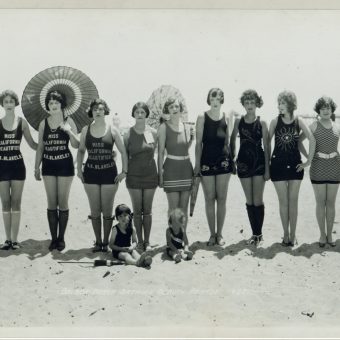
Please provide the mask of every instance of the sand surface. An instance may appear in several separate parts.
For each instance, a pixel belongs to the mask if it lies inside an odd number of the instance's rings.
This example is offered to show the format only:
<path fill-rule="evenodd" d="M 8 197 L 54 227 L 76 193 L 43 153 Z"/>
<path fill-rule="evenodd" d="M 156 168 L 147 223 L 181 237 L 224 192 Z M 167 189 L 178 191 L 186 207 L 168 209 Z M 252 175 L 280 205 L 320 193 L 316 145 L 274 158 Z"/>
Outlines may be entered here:
<path fill-rule="evenodd" d="M 94 239 L 91 223 L 87 218 L 89 211 L 87 199 L 81 182 L 75 177 L 72 186 L 70 200 L 70 218 L 66 236 L 66 249 L 62 252 L 48 252 L 49 232 L 46 215 L 46 201 L 43 183 L 35 181 L 33 175 L 34 153 L 23 144 L 27 173 L 22 205 L 23 214 L 19 239 L 23 247 L 17 251 L 0 251 L 1 281 L 1 334 L 12 335 L 12 327 L 66 327 L 68 331 L 77 329 L 90 335 L 94 327 L 106 326 L 101 331 L 107 330 L 107 336 L 115 336 L 110 327 L 129 327 L 132 332 L 137 330 L 140 337 L 153 327 L 160 327 L 164 336 L 188 329 L 187 336 L 208 334 L 212 336 L 219 334 L 227 335 L 225 328 L 252 328 L 252 336 L 274 329 L 304 329 L 313 334 L 319 329 L 329 331 L 340 324 L 340 235 L 339 221 L 334 225 L 334 237 L 337 241 L 337 246 L 320 249 L 317 242 L 319 235 L 314 212 L 314 195 L 307 174 L 301 186 L 299 214 L 297 233 L 298 245 L 292 249 L 281 247 L 282 228 L 279 217 L 277 197 L 272 182 L 267 183 L 264 197 L 266 209 L 263 231 L 265 241 L 259 249 L 246 245 L 245 240 L 250 237 L 244 197 L 238 178 L 234 175 L 230 182 L 224 231 L 226 246 L 207 248 L 206 243 L 209 235 L 204 209 L 203 193 L 200 189 L 194 216 L 189 220 L 188 236 L 194 255 L 193 261 L 176 264 L 168 259 L 164 253 L 167 204 L 165 193 L 159 188 L 155 194 L 151 242 L 158 245 L 154 250 L 151 270 L 131 266 L 93 267 L 89 264 L 59 264 L 58 261 L 90 261 L 111 255 L 93 255 L 90 250 Z M 116 196 L 115 205 L 123 202 L 131 205 L 130 198 L 123 182 Z M 337 222 L 340 218 L 340 200 L 337 204 Z M 53 331 L 49 336 L 59 336 L 61 329 Z M 1 220 L 1 239 L 5 238 Z M 206 329 L 209 333 L 201 333 L 199 329 Z M 337 329 L 331 335 L 340 334 Z M 284 337 L 290 333 L 278 333 Z"/>

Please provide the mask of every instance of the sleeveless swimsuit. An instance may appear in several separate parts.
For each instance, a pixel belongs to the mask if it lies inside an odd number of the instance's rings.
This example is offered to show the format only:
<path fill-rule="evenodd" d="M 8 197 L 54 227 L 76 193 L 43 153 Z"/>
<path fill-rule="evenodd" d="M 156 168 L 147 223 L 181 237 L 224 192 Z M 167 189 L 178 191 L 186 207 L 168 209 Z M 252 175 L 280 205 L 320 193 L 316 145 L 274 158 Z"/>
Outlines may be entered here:
<path fill-rule="evenodd" d="M 117 224 L 117 225 L 113 226 L 113 228 L 115 228 L 117 232 L 116 237 L 114 243 L 114 245 L 121 247 L 130 247 L 131 245 L 131 241 L 132 231 L 130 230 L 129 232 L 127 229 L 125 234 L 121 232 L 121 231 Z M 120 252 L 121 251 L 113 250 L 112 251 L 113 258 L 114 257 L 118 259 L 118 256 Z"/>
<path fill-rule="evenodd" d="M 182 229 L 179 230 L 178 234 L 175 234 L 171 227 L 168 228 L 171 236 L 171 240 L 170 241 L 173 246 L 177 249 L 184 249 L 184 243 L 183 238 L 184 234 Z M 167 255 L 171 257 L 170 253 L 171 249 L 168 245 L 167 247 Z"/>
<path fill-rule="evenodd" d="M 164 123 L 166 127 L 166 138 L 165 147 L 168 154 L 163 166 L 163 176 L 164 192 L 172 192 L 187 191 L 191 190 L 193 173 L 193 168 L 188 153 L 189 143 L 186 130 L 179 132 L 175 131 L 166 123 Z M 170 158 L 172 156 L 177 157 L 177 159 Z"/>
<path fill-rule="evenodd" d="M 2 120 L 0 120 L 0 181 L 21 180 L 25 180 L 26 176 L 26 170 L 22 155 L 20 151 L 20 146 L 22 138 L 22 120 L 23 119 L 19 118 L 17 127 L 15 130 L 9 131 L 3 128 Z"/>
<path fill-rule="evenodd" d="M 313 134 L 316 141 L 316 145 L 315 154 L 311 164 L 310 173 L 310 179 L 313 184 L 323 184 L 327 183 L 332 184 L 336 184 L 340 183 L 340 156 L 338 150 L 339 132 L 334 125 L 332 128 L 326 128 L 319 122 L 317 122 L 317 127 Z M 323 158 L 318 155 L 319 152 L 327 155 L 334 154 L 334 157 L 328 158 Z"/>
<path fill-rule="evenodd" d="M 127 188 L 136 189 L 155 189 L 158 185 L 158 177 L 156 163 L 154 158 L 155 148 L 155 143 L 147 143 L 144 134 L 138 134 L 134 128 L 130 128 L 130 133 L 127 147 L 128 155 L 128 173 L 126 179 L 126 184 Z M 152 134 L 151 131 L 148 133 Z"/>
<path fill-rule="evenodd" d="M 203 136 L 202 140 L 203 146 L 201 158 L 201 176 L 213 176 L 221 174 L 227 174 L 232 172 L 232 161 L 230 155 L 225 152 L 227 124 L 224 115 L 220 120 L 216 121 L 212 120 L 206 112 L 204 114 L 204 123 Z"/>
<path fill-rule="evenodd" d="M 244 178 L 256 176 L 263 176 L 265 172 L 265 161 L 264 152 L 262 146 L 262 128 L 259 116 L 253 123 L 246 123 L 243 116 L 240 120 L 238 128 L 239 132 L 240 140 L 240 147 L 237 159 L 237 172 L 239 178 Z"/>
<path fill-rule="evenodd" d="M 67 177 L 74 176 L 74 169 L 73 158 L 68 146 L 70 138 L 68 134 L 59 127 L 56 129 L 51 129 L 47 119 L 45 119 L 45 124 L 43 136 L 44 149 L 42 159 L 42 176 L 63 176 Z"/>
<path fill-rule="evenodd" d="M 110 128 L 106 129 L 108 130 L 103 137 L 96 137 L 92 136 L 90 129 L 91 125 L 89 125 L 86 134 L 85 145 L 88 153 L 88 157 L 85 164 L 84 169 L 83 175 L 84 179 L 84 183 L 89 184 L 114 184 L 114 181 L 117 175 L 117 169 L 116 164 L 113 158 L 112 151 L 114 143 Z"/>
<path fill-rule="evenodd" d="M 296 172 L 296 166 L 301 163 L 301 155 L 298 147 L 298 143 L 300 131 L 299 123 L 296 117 L 292 123 L 286 124 L 284 123 L 281 115 L 279 115 L 275 131 L 275 147 L 271 158 L 270 171 L 271 180 L 274 181 L 302 180 L 304 175 L 304 171 Z"/>

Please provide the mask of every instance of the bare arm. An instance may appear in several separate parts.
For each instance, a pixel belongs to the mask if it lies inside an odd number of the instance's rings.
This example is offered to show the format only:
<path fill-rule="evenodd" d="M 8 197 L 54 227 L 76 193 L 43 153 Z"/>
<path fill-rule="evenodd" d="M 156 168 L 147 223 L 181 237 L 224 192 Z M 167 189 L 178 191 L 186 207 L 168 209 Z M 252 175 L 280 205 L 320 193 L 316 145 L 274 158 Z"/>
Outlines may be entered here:
<path fill-rule="evenodd" d="M 79 147 L 79 138 L 76 126 L 72 118 L 67 118 L 66 122 L 61 124 L 61 129 L 65 131 L 69 136 L 70 138 L 70 142 L 72 146 L 72 147 L 77 148 Z"/>
<path fill-rule="evenodd" d="M 204 123 L 204 117 L 205 116 L 201 115 L 197 117 L 196 126 L 196 137 L 195 156 L 195 162 L 194 175 L 196 176 L 201 173 L 200 172 L 201 166 L 202 146 L 203 133 Z"/>
<path fill-rule="evenodd" d="M 22 131 L 26 141 L 30 147 L 34 150 L 37 150 L 38 144 L 33 139 L 31 135 L 29 127 L 26 120 L 24 119 L 22 119 Z"/>
<path fill-rule="evenodd" d="M 271 142 L 273 137 L 275 133 L 275 130 L 277 123 L 278 118 L 276 118 L 271 121 L 268 134 L 268 143 L 267 141 L 268 148 L 268 152 L 269 158 L 270 160 L 271 152 Z"/>
<path fill-rule="evenodd" d="M 299 124 L 303 132 L 308 139 L 309 141 L 309 151 L 307 161 L 297 165 L 297 171 L 299 172 L 310 165 L 314 157 L 315 151 L 315 139 L 310 129 L 309 129 L 301 118 L 298 118 Z"/>
<path fill-rule="evenodd" d="M 42 160 L 43 150 L 44 152 L 43 135 L 45 126 L 45 122 L 44 120 L 40 123 L 39 128 L 38 145 L 37 147 L 35 161 L 35 169 L 34 173 L 36 180 L 41 180 L 40 173 L 40 165 Z"/>
<path fill-rule="evenodd" d="M 306 137 L 304 133 L 302 132 L 299 137 L 298 146 L 299 151 L 307 158 L 308 158 L 308 155 L 305 147 L 303 143 L 303 140 L 307 138 Z"/>
<path fill-rule="evenodd" d="M 116 178 L 114 183 L 118 183 L 123 180 L 126 176 L 128 169 L 128 163 L 127 154 L 125 148 L 124 143 L 119 131 L 115 126 L 111 126 L 111 132 L 116 144 L 118 150 L 121 154 L 122 164 L 122 171 Z"/>
<path fill-rule="evenodd" d="M 82 130 L 80 138 L 79 149 L 78 147 L 77 158 L 77 176 L 82 180 L 80 181 L 84 182 L 83 175 L 83 167 L 82 169 L 85 154 L 86 150 L 85 142 L 87 130 L 88 130 L 88 126 L 85 126 Z"/>
<path fill-rule="evenodd" d="M 270 157 L 270 152 L 268 144 L 268 140 L 269 140 L 268 136 L 269 134 L 267 125 L 265 121 L 261 121 L 262 131 L 263 144 L 265 161 L 265 170 L 264 179 L 269 181 L 270 177 L 269 163 Z"/>
<path fill-rule="evenodd" d="M 184 250 L 187 251 L 189 250 L 188 246 L 189 244 L 186 231 L 183 227 L 183 236 L 184 246 Z"/>
<path fill-rule="evenodd" d="M 159 182 L 159 186 L 162 187 L 163 187 L 163 167 L 165 148 L 166 132 L 166 128 L 165 124 L 161 124 L 158 131 L 158 164 Z"/>
<path fill-rule="evenodd" d="M 232 159 L 234 160 L 236 156 L 236 139 L 238 132 L 238 130 L 240 119 L 236 119 L 234 125 L 233 130 L 231 134 L 230 141 L 230 148 Z"/>

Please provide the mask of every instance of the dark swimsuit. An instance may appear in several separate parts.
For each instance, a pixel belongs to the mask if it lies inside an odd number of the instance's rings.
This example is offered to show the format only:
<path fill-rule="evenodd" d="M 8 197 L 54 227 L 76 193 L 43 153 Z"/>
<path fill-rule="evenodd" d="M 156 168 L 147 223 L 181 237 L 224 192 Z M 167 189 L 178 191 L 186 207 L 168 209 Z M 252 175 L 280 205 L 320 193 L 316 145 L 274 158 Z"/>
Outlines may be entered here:
<path fill-rule="evenodd" d="M 22 138 L 22 120 L 23 119 L 19 118 L 17 128 L 11 131 L 8 131 L 3 127 L 2 120 L 0 120 L 0 181 L 21 180 L 25 180 L 26 176 L 26 170 L 22 155 L 20 151 L 20 146 Z"/>
<path fill-rule="evenodd" d="M 182 228 L 180 230 L 176 235 L 170 226 L 168 229 L 170 233 L 171 237 L 170 243 L 177 249 L 184 249 L 184 243 L 183 238 L 184 234 Z M 168 245 L 167 250 L 167 254 L 171 257 L 170 253 L 171 249 Z"/>
<path fill-rule="evenodd" d="M 265 161 L 264 152 L 262 146 L 262 128 L 259 116 L 253 123 L 246 123 L 243 116 L 240 120 L 238 128 L 239 132 L 240 140 L 240 147 L 237 159 L 237 173 L 239 178 L 246 178 L 256 176 L 263 176 L 265 172 Z"/>
<path fill-rule="evenodd" d="M 203 146 L 201 158 L 201 172 L 202 176 L 213 176 L 223 174 L 227 174 L 232 172 L 232 161 L 230 155 L 225 153 L 226 137 L 226 132 L 228 128 L 225 119 L 224 115 L 220 120 L 216 121 L 212 120 L 206 112 L 204 114 L 204 123 L 203 136 L 202 140 Z"/>
<path fill-rule="evenodd" d="M 93 137 L 90 131 L 90 126 L 88 126 L 85 143 L 88 153 L 88 157 L 84 167 L 84 171 L 83 175 L 84 179 L 84 183 L 89 184 L 114 184 L 115 179 L 117 175 L 117 169 L 116 164 L 113 158 L 112 151 L 114 143 L 110 128 L 103 137 Z"/>
<path fill-rule="evenodd" d="M 117 232 L 116 237 L 114 243 L 115 246 L 124 247 L 129 247 L 131 246 L 131 242 L 132 230 L 129 231 L 129 229 L 126 230 L 126 234 L 122 233 L 120 229 L 117 224 L 111 229 L 115 228 Z M 113 257 L 118 259 L 118 254 L 119 256 L 120 251 L 114 250 L 112 250 L 112 253 Z"/>
<path fill-rule="evenodd" d="M 42 159 L 42 176 L 63 176 L 67 177 L 74 176 L 74 169 L 73 158 L 68 146 L 70 138 L 68 134 L 59 127 L 52 130 L 49 125 L 47 119 L 45 119 L 45 124 L 43 136 L 44 149 Z"/>
<path fill-rule="evenodd" d="M 297 117 L 291 124 L 285 124 L 282 119 L 282 115 L 279 115 L 275 131 L 275 147 L 271 158 L 270 171 L 271 181 L 303 180 L 304 171 L 297 172 L 296 166 L 301 163 L 301 156 L 298 147 L 298 143 L 300 131 L 299 123 Z"/>

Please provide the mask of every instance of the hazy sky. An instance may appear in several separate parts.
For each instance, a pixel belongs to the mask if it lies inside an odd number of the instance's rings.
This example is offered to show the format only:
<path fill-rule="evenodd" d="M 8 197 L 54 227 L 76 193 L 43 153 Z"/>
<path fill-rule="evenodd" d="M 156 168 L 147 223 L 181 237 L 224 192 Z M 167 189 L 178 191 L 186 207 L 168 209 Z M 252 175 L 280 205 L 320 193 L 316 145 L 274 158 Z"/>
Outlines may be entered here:
<path fill-rule="evenodd" d="M 317 98 L 324 94 L 331 95 L 340 106 L 339 76 L 340 72 L 340 11 L 278 11 L 200 10 L 0 10 L 0 36 L 1 40 L 0 89 L 12 88 L 21 96 L 26 84 L 35 74 L 48 67 L 62 65 L 78 68 L 88 75 L 97 86 L 100 96 L 108 102 L 112 112 L 118 112 L 124 124 L 132 123 L 130 116 L 131 108 L 135 102 L 148 99 L 154 89 L 163 84 L 170 84 L 180 89 L 186 100 L 190 120 L 195 120 L 198 113 L 207 109 L 206 96 L 209 89 L 216 86 L 221 87 L 225 93 L 224 110 L 235 109 L 241 111 L 239 96 L 247 88 L 255 88 L 264 99 L 264 107 L 258 112 L 268 120 L 277 113 L 276 99 L 279 92 L 285 89 L 293 90 L 298 98 L 298 113 L 310 113 Z"/>

